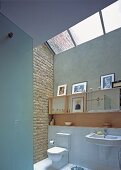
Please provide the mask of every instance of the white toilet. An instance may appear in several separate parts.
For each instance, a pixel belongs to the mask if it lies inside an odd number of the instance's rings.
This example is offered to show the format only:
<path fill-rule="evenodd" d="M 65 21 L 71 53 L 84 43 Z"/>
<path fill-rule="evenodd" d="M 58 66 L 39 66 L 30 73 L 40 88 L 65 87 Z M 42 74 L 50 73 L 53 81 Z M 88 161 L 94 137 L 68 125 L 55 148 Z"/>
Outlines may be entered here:
<path fill-rule="evenodd" d="M 55 147 L 53 147 L 47 150 L 48 158 L 52 160 L 52 166 L 57 169 L 59 169 L 66 165 L 67 164 L 68 164 L 69 159 L 68 161 L 70 146 L 70 137 L 71 135 L 67 133 L 58 133 L 56 134 Z"/>

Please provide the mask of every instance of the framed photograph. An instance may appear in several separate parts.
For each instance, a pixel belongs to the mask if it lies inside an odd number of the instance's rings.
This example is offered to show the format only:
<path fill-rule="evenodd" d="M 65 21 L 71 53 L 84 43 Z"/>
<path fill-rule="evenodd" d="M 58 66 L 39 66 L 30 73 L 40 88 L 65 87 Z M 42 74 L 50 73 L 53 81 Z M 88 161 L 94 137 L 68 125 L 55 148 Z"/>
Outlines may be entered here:
<path fill-rule="evenodd" d="M 73 84 L 72 87 L 72 94 L 75 94 L 85 92 L 87 91 L 87 82 L 80 82 L 82 83 Z"/>
<path fill-rule="evenodd" d="M 67 85 L 66 84 L 58 86 L 57 95 L 57 96 L 61 96 L 66 95 L 67 87 Z"/>
<path fill-rule="evenodd" d="M 113 82 L 112 83 L 112 88 L 121 87 L 121 80 Z"/>
<path fill-rule="evenodd" d="M 83 100 L 84 102 L 83 97 L 78 97 L 76 98 L 72 98 L 72 112 L 83 112 L 83 106 L 84 108 L 83 104 Z"/>
<path fill-rule="evenodd" d="M 111 74 L 104 75 L 100 77 L 100 83 L 101 89 L 108 89 L 112 88 L 112 82 L 116 81 L 115 80 L 115 74 L 113 73 Z"/>

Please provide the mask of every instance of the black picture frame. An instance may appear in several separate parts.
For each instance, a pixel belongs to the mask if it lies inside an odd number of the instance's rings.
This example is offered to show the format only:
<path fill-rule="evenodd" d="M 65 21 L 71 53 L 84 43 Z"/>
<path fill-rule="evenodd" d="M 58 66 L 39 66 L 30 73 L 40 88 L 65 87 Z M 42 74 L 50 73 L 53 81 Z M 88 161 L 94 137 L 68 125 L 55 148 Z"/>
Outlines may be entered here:
<path fill-rule="evenodd" d="M 101 75 L 100 78 L 100 88 L 103 89 L 108 89 L 112 88 L 112 84 L 115 80 L 115 73 L 109 73 L 111 74 Z"/>

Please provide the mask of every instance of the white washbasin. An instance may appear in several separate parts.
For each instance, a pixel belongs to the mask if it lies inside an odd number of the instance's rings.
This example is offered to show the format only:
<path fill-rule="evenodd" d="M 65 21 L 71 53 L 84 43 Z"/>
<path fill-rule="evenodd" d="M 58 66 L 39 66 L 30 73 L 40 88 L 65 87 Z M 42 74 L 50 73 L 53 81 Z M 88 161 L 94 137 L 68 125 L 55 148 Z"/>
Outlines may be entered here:
<path fill-rule="evenodd" d="M 94 144 L 106 146 L 120 146 L 121 144 L 121 136 L 108 135 L 104 136 L 105 135 L 99 135 L 95 133 L 91 133 L 87 135 L 86 136 L 86 141 L 87 141 Z"/>

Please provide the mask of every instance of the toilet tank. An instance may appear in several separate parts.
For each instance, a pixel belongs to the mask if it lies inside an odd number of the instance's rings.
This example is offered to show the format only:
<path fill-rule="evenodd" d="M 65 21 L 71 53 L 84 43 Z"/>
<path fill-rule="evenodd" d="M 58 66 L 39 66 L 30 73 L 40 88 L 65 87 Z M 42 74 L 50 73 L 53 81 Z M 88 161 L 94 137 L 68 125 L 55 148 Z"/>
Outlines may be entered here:
<path fill-rule="evenodd" d="M 55 143 L 56 141 L 56 146 L 61 147 L 68 149 L 70 148 L 70 144 L 71 140 L 70 141 L 71 135 L 67 133 L 56 133 L 56 139 Z"/>

